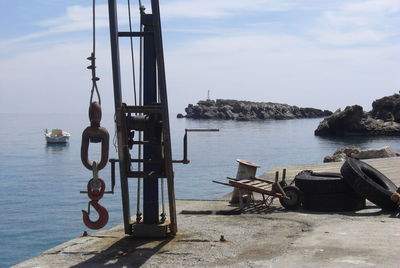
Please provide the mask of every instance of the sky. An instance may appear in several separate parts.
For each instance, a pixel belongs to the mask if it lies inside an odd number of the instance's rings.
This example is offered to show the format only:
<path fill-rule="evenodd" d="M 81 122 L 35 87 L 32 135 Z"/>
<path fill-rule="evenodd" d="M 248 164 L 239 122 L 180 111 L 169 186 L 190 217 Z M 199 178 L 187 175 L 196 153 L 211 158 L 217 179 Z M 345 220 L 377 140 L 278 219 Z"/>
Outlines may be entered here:
<path fill-rule="evenodd" d="M 400 85 L 400 0 L 394 0 L 160 0 L 161 15 L 169 105 L 171 113 L 183 112 L 186 105 L 206 98 L 209 90 L 211 99 L 219 98 L 284 103 L 298 106 L 334 110 L 359 103 L 369 112 L 373 100 L 399 92 Z M 91 72 L 85 68 L 90 64 L 86 59 L 92 51 L 92 0 L 0 0 L 0 113 L 87 113 L 91 86 Z M 107 4 L 106 0 L 96 0 L 96 46 L 98 85 L 102 100 L 103 111 L 112 113 L 114 109 Z M 133 104 L 132 68 L 129 39 L 120 40 L 123 95 L 125 103 Z M 119 26 L 121 31 L 128 30 L 127 1 L 121 0 L 118 2 Z M 138 29 L 138 1 L 131 0 L 134 31 Z M 137 39 L 134 43 L 135 70 L 138 70 L 139 44 Z M 147 12 L 151 12 L 149 0 L 142 0 Z"/>

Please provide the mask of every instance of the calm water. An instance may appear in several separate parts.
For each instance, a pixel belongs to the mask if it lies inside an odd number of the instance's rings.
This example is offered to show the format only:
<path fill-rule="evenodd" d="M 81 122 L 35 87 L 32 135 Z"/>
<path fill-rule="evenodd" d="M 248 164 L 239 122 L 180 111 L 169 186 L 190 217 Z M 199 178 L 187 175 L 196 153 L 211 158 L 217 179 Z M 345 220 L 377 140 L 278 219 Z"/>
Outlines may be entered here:
<path fill-rule="evenodd" d="M 7 267 L 35 256 L 47 249 L 81 235 L 86 228 L 82 222 L 81 210 L 87 207 L 88 197 L 78 193 L 85 188 L 87 182 L 91 177 L 91 173 L 83 167 L 80 161 L 80 134 L 87 125 L 87 115 L 37 115 L 0 115 L 0 249 L 0 267 Z M 373 148 L 389 145 L 400 152 L 400 138 L 393 137 L 371 138 L 324 138 L 316 137 L 312 134 L 320 119 L 253 122 L 209 121 L 197 121 L 181 119 L 171 119 L 174 154 L 174 159 L 182 159 L 182 139 L 185 128 L 220 128 L 220 132 L 210 133 L 189 133 L 189 165 L 175 164 L 176 192 L 177 198 L 192 199 L 216 199 L 229 192 L 229 188 L 211 183 L 212 179 L 222 179 L 228 176 L 235 176 L 237 167 L 236 159 L 245 159 L 261 164 L 258 174 L 278 165 L 321 163 L 324 156 L 331 154 L 338 148 L 351 145 L 367 148 Z M 117 179 L 116 194 L 106 196 L 99 202 L 109 210 L 110 219 L 107 228 L 122 222 L 122 216 L 119 183 Z M 47 146 L 43 136 L 43 128 L 61 127 L 72 134 L 69 145 L 63 146 Z M 112 136 L 113 128 L 112 116 L 105 115 L 103 121 Z M 109 186 L 110 172 L 109 166 L 99 173 Z M 97 159 L 99 147 L 95 147 L 91 153 L 91 159 Z M 134 199 L 135 182 L 132 178 L 130 185 L 132 189 L 131 199 Z M 115 149 L 110 148 L 111 158 L 116 156 Z"/>

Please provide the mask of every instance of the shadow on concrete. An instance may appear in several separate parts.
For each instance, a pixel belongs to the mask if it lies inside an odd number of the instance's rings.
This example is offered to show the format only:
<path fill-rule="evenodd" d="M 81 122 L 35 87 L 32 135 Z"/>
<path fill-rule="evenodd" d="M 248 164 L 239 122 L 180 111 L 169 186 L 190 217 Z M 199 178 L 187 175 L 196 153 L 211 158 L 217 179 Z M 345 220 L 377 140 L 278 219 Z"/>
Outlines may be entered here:
<path fill-rule="evenodd" d="M 149 259 L 172 240 L 174 238 L 158 239 L 141 239 L 128 236 L 126 236 L 115 243 L 108 248 L 98 253 L 93 257 L 83 262 L 72 267 L 80 268 L 85 267 L 103 267 L 101 266 L 110 267 L 140 267 Z M 90 253 L 82 252 L 81 254 L 94 254 Z"/>
<path fill-rule="evenodd" d="M 223 215 L 227 216 L 231 215 L 250 214 L 269 214 L 275 212 L 284 212 L 285 210 L 284 208 L 275 206 L 267 206 L 263 203 L 258 201 L 256 203 L 246 204 L 242 210 L 239 208 L 237 204 L 229 204 L 228 207 L 230 209 L 218 210 L 182 210 L 179 214 L 186 215 Z"/>
<path fill-rule="evenodd" d="M 253 204 L 247 205 L 247 206 L 243 208 L 242 213 L 245 214 L 267 214 L 284 212 L 286 211 L 283 207 L 271 205 L 272 206 L 268 206 L 261 202 L 259 203 Z"/>
<path fill-rule="evenodd" d="M 400 211 L 395 211 L 397 212 L 392 212 L 390 216 L 390 218 L 400 218 Z"/>
<path fill-rule="evenodd" d="M 383 210 L 380 207 L 372 205 L 367 205 L 364 209 L 356 211 L 313 211 L 305 209 L 301 207 L 295 210 L 288 210 L 280 206 L 270 205 L 272 206 L 267 206 L 261 202 L 256 204 L 252 204 L 245 206 L 241 212 L 239 208 L 226 212 L 237 212 L 236 214 L 232 213 L 230 215 L 245 214 L 261 214 L 280 213 L 284 213 L 290 211 L 306 214 L 320 215 L 331 214 L 336 214 L 345 216 L 360 217 L 368 217 L 375 216 L 386 215 L 391 218 L 400 218 L 400 210 L 395 211 L 391 211 Z M 228 215 L 226 214 L 220 214 L 223 215 Z"/>
<path fill-rule="evenodd" d="M 219 210 L 182 210 L 179 214 L 186 215 L 229 215 L 252 214 L 266 214 L 277 213 L 296 212 L 306 214 L 318 215 L 335 214 L 346 216 L 359 217 L 367 217 L 385 215 L 392 218 L 400 218 L 400 210 L 396 211 L 390 211 L 382 210 L 380 207 L 372 205 L 367 205 L 364 209 L 356 211 L 314 211 L 305 209 L 301 207 L 295 210 L 288 210 L 283 207 L 279 205 L 275 204 L 268 206 L 260 200 L 256 200 L 256 203 L 246 204 L 241 211 L 237 204 L 231 204 L 227 205 L 227 209 Z"/>
<path fill-rule="evenodd" d="M 225 210 L 182 210 L 180 213 L 180 214 L 185 215 L 239 215 L 243 213 L 237 208 L 233 208 L 235 209 Z"/>
<path fill-rule="evenodd" d="M 395 218 L 400 217 L 400 211 L 396 211 L 396 212 L 384 210 L 382 209 L 377 206 L 371 205 L 367 205 L 364 209 L 356 211 L 315 211 L 307 210 L 302 208 L 298 210 L 298 212 L 306 214 L 311 214 L 315 215 L 322 214 L 320 215 L 329 214 L 337 214 L 346 216 L 359 217 L 366 217 L 373 216 L 388 215 L 388 217 Z"/>

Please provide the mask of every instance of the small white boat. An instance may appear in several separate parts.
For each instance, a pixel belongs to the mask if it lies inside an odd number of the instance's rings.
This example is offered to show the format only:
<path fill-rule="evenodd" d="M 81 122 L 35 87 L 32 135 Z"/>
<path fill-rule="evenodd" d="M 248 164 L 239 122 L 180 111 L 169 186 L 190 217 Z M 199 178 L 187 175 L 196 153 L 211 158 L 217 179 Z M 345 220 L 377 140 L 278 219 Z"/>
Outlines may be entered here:
<path fill-rule="evenodd" d="M 44 134 L 46 139 L 47 143 L 51 144 L 60 143 L 67 143 L 69 139 L 70 135 L 69 133 L 57 128 L 56 129 L 52 129 L 52 131 L 50 132 L 46 131 L 48 130 L 46 129 Z"/>

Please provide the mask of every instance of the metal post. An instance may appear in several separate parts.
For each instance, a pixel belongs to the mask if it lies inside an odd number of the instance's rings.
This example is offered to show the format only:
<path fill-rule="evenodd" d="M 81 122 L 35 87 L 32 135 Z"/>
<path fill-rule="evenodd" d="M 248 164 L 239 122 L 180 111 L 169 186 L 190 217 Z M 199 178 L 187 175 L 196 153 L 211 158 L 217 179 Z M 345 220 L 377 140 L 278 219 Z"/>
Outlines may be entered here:
<path fill-rule="evenodd" d="M 160 12 L 158 0 L 151 0 L 151 4 L 153 16 L 154 38 L 155 48 L 157 61 L 158 79 L 158 84 L 162 111 L 164 151 L 164 157 L 166 169 L 166 174 L 168 185 L 169 209 L 171 222 L 170 229 L 172 234 L 175 235 L 177 231 L 176 206 L 175 202 L 174 181 L 174 177 L 172 161 L 172 156 L 170 134 L 169 116 L 165 70 L 161 26 Z"/>
<path fill-rule="evenodd" d="M 119 164 L 120 172 L 121 190 L 123 210 L 124 230 L 126 234 L 132 234 L 132 229 L 130 223 L 130 216 L 129 193 L 127 173 L 127 165 L 126 161 L 128 158 L 127 146 L 124 146 L 123 141 L 126 141 L 126 133 L 122 133 L 124 128 L 122 124 L 125 124 L 125 120 L 121 120 L 120 111 L 122 104 L 121 82 L 120 73 L 119 47 L 118 42 L 118 32 L 117 9 L 117 5 L 116 0 L 108 0 L 109 16 L 110 38 L 111 46 L 111 50 L 113 77 L 114 97 L 117 128 L 118 146 Z"/>
<path fill-rule="evenodd" d="M 144 58 L 143 65 L 143 102 L 145 106 L 157 103 L 157 90 L 156 59 L 154 41 L 154 35 L 150 34 L 144 35 L 144 49 L 143 54 Z M 159 224 L 159 218 L 158 178 L 145 178 L 143 181 L 143 222 L 146 224 Z M 142 17 L 142 23 L 144 26 L 144 32 L 153 32 L 153 19 L 151 14 L 144 14 Z M 154 145 L 150 143 L 144 145 L 143 153 L 144 159 L 151 159 L 153 156 Z M 146 173 L 154 170 L 153 165 L 149 163 L 144 163 L 143 168 Z M 149 140 L 152 136 L 149 132 L 144 132 L 144 140 Z"/>
<path fill-rule="evenodd" d="M 110 37 L 111 47 L 112 69 L 113 79 L 114 95 L 115 109 L 119 109 L 121 107 L 122 103 L 121 83 L 120 70 L 119 44 L 118 39 L 118 32 L 117 9 L 117 5 L 116 0 L 108 0 L 109 12 L 109 17 Z"/>

